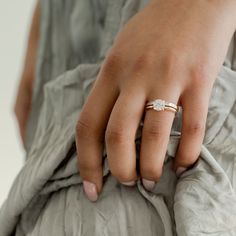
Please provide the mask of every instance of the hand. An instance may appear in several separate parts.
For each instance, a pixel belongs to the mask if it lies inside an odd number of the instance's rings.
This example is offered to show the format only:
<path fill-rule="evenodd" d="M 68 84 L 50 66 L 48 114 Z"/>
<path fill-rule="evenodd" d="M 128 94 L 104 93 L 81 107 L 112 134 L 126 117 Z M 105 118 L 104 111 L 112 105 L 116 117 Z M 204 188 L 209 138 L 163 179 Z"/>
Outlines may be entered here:
<path fill-rule="evenodd" d="M 135 134 L 143 113 L 146 102 L 159 98 L 183 106 L 182 134 L 173 169 L 179 173 L 192 165 L 198 158 L 204 135 L 209 100 L 214 82 L 219 69 L 222 64 L 235 28 L 236 17 L 234 11 L 236 7 L 235 1 L 223 1 L 153 0 L 130 20 L 116 38 L 114 44 L 103 65 L 96 81 L 84 105 L 77 124 L 77 140 L 78 166 L 83 182 L 85 192 L 90 200 L 96 201 L 102 188 L 102 153 L 105 142 L 108 158 L 108 163 L 112 174 L 122 183 L 128 185 L 133 185 L 138 177 L 136 171 Z M 145 188 L 150 190 L 159 179 L 162 173 L 162 169 L 174 115 L 174 113 L 169 111 L 158 112 L 153 110 L 148 110 L 145 115 L 141 144 L 140 163 L 140 174 Z"/>

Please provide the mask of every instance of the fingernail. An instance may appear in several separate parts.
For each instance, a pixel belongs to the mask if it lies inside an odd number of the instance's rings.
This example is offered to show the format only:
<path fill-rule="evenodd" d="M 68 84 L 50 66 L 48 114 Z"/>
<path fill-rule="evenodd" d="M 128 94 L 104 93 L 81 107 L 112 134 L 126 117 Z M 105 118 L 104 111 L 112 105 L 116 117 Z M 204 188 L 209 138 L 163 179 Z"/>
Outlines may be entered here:
<path fill-rule="evenodd" d="M 95 184 L 85 180 L 84 179 L 83 184 L 84 189 L 86 196 L 87 194 L 88 199 L 92 201 L 96 201 L 98 198 L 97 189 L 96 191 L 96 186 Z"/>
<path fill-rule="evenodd" d="M 120 182 L 124 185 L 129 186 L 134 186 L 136 182 L 134 181 L 130 181 L 128 182 Z"/>
<path fill-rule="evenodd" d="M 150 180 L 144 179 L 142 179 L 142 182 L 145 188 L 150 191 L 151 190 L 154 188 L 155 184 L 155 182 Z"/>
<path fill-rule="evenodd" d="M 187 168 L 183 167 L 178 167 L 176 171 L 176 173 L 177 177 L 181 177 L 180 176 L 183 172 L 187 170 Z"/>

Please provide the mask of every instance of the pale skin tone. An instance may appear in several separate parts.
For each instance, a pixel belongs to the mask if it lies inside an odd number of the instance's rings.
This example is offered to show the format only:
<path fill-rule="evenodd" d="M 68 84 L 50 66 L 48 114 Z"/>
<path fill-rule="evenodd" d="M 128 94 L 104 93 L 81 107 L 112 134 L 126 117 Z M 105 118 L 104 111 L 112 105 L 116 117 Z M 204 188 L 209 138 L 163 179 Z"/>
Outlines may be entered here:
<path fill-rule="evenodd" d="M 144 111 L 146 102 L 159 98 L 182 106 L 183 110 L 182 130 L 179 146 L 173 164 L 173 171 L 177 171 L 178 175 L 185 170 L 193 165 L 198 159 L 204 136 L 208 105 L 213 85 L 217 74 L 224 60 L 228 47 L 236 26 L 236 0 L 201 0 L 197 1 L 181 0 L 152 0 L 126 24 L 116 38 L 114 43 L 105 60 L 79 116 L 76 129 L 76 141 L 78 157 L 78 167 L 83 183 L 85 193 L 91 201 L 96 201 L 103 187 L 102 174 L 102 153 L 105 144 L 110 172 L 123 185 L 133 186 L 138 178 L 141 178 L 144 186 L 147 190 L 151 190 L 161 177 L 163 165 L 170 134 L 171 127 L 175 114 L 170 111 L 159 112 L 152 110 Z M 134 141 L 136 130 L 145 111 L 141 143 L 140 162 L 136 161 L 135 145 Z M 140 177 L 136 172 L 136 165 L 140 166 Z"/>

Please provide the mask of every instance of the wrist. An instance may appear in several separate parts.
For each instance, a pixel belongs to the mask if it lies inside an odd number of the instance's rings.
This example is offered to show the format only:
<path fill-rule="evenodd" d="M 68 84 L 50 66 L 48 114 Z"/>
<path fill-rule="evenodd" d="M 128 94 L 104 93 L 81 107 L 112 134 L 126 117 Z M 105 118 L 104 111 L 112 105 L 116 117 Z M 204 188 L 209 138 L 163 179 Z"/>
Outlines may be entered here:
<path fill-rule="evenodd" d="M 219 25 L 223 25 L 230 30 L 234 32 L 236 29 L 236 0 L 206 0 L 200 1 L 178 0 L 150 0 L 149 4 L 153 7 L 160 8 L 160 6 L 165 7 L 167 7 L 171 5 L 176 7 L 176 11 L 181 11 L 185 12 L 194 10 L 198 12 L 199 17 L 203 17 L 207 15 L 210 17 L 215 18 Z"/>

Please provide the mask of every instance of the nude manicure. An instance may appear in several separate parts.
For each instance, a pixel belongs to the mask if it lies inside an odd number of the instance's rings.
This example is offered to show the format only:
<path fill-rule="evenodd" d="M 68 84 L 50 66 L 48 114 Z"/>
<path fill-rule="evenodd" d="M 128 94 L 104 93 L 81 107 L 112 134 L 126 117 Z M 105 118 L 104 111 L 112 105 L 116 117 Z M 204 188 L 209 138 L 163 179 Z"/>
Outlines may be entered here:
<path fill-rule="evenodd" d="M 84 189 L 86 196 L 87 194 L 88 199 L 92 201 L 96 201 L 98 198 L 98 194 L 96 189 L 96 185 L 95 184 L 85 180 L 84 179 L 83 184 Z"/>
<path fill-rule="evenodd" d="M 187 168 L 183 167 L 178 167 L 176 171 L 176 173 L 177 177 L 181 177 L 180 176 L 183 172 L 187 170 Z"/>
<path fill-rule="evenodd" d="M 145 188 L 150 191 L 154 188 L 155 184 L 155 182 L 150 180 L 144 179 L 142 179 L 142 182 Z"/>

